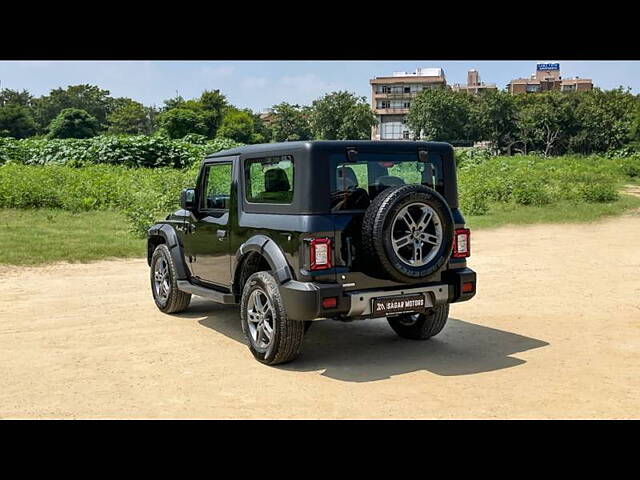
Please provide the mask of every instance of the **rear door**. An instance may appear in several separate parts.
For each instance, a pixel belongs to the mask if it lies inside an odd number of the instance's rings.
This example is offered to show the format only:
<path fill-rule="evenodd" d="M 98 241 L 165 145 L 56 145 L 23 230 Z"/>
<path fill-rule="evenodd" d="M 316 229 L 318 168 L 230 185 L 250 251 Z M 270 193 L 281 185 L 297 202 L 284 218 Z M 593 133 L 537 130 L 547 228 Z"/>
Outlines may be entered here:
<path fill-rule="evenodd" d="M 229 287 L 231 283 L 231 261 L 229 251 L 229 233 L 228 229 L 232 172 L 233 165 L 231 160 L 217 160 L 204 165 L 199 180 L 197 200 L 198 205 L 187 220 L 187 226 L 184 239 L 185 255 L 193 276 L 200 281 L 223 287 Z"/>
<path fill-rule="evenodd" d="M 362 253 L 362 222 L 365 211 L 376 196 L 387 188 L 405 184 L 425 184 L 434 186 L 438 191 L 443 191 L 440 155 L 430 152 L 428 162 L 420 161 L 417 151 L 396 153 L 383 151 L 378 153 L 362 152 L 358 154 L 355 162 L 348 159 L 346 153 L 331 155 L 330 163 L 331 173 L 331 201 L 335 232 L 335 251 L 336 265 L 343 274 L 337 276 L 339 282 L 348 285 L 347 289 L 356 289 L 377 288 L 400 285 L 385 278 L 375 278 L 367 274 L 369 258 Z M 427 170 L 426 163 L 433 165 L 433 170 Z"/>

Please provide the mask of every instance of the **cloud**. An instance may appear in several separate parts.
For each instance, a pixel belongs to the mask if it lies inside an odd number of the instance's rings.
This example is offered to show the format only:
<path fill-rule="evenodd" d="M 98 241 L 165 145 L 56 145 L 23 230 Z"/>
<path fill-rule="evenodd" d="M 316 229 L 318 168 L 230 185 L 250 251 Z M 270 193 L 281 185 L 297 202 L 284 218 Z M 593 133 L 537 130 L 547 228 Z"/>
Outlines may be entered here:
<path fill-rule="evenodd" d="M 203 66 L 200 71 L 201 75 L 210 79 L 218 79 L 227 78 L 231 76 L 235 71 L 235 67 L 230 65 L 222 65 L 220 66 Z"/>
<path fill-rule="evenodd" d="M 323 80 L 315 74 L 311 73 L 306 73 L 308 74 L 289 76 L 285 76 L 280 79 L 279 83 L 283 86 L 303 94 L 321 94 L 326 92 L 332 88 L 331 84 Z"/>
<path fill-rule="evenodd" d="M 263 77 L 247 77 L 241 81 L 240 85 L 242 88 L 253 89 L 258 89 L 263 88 L 269 83 L 267 78 Z"/>

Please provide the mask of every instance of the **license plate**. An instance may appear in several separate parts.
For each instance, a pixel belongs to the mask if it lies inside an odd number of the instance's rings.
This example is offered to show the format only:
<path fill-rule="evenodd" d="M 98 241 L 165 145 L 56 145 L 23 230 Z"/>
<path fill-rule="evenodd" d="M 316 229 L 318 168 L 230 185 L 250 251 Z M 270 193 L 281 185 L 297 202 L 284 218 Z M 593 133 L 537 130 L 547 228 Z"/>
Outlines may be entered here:
<path fill-rule="evenodd" d="M 375 315 L 385 316 L 389 314 L 412 312 L 424 310 L 426 307 L 424 294 L 414 294 L 412 295 L 408 295 L 394 296 L 375 298 L 372 301 L 372 314 Z"/>

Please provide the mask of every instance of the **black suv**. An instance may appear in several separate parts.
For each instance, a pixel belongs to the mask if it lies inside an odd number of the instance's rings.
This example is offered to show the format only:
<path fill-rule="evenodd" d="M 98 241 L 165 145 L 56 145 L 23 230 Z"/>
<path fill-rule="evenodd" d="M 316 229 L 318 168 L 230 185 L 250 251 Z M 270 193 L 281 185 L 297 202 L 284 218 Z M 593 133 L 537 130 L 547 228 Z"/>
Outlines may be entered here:
<path fill-rule="evenodd" d="M 350 320 L 383 317 L 402 338 L 425 339 L 440 333 L 447 319 L 450 303 L 468 300 L 476 294 L 476 274 L 465 265 L 470 252 L 469 233 L 458 207 L 456 169 L 452 146 L 446 143 L 398 141 L 306 141 L 242 146 L 205 157 L 194 189 L 183 189 L 180 209 L 148 230 L 148 262 L 151 268 L 151 286 L 156 306 L 166 314 L 186 310 L 192 294 L 227 304 L 240 304 L 241 323 L 251 351 L 259 361 L 272 365 L 292 360 L 298 355 L 305 332 L 314 319 Z"/>

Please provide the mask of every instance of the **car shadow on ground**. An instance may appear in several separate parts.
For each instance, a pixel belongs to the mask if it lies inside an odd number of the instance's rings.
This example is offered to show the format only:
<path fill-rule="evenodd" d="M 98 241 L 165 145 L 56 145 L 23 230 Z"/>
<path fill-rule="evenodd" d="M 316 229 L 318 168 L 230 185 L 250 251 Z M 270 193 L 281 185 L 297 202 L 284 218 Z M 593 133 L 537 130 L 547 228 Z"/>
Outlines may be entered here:
<path fill-rule="evenodd" d="M 450 317 L 444 330 L 437 336 L 427 341 L 417 341 L 402 339 L 393 332 L 385 319 L 376 319 L 346 323 L 329 320 L 315 322 L 305 336 L 301 354 L 294 362 L 275 367 L 290 371 L 323 371 L 322 375 L 338 380 L 352 382 L 366 382 L 380 380 L 415 371 L 424 370 L 443 376 L 467 375 L 493 371 L 520 365 L 526 362 L 510 355 L 550 345 L 545 341 L 464 321 Z M 189 309 L 179 316 L 199 319 L 199 323 L 241 343 L 245 344 L 245 338 L 241 329 L 238 306 L 225 306 L 194 298 Z"/>

